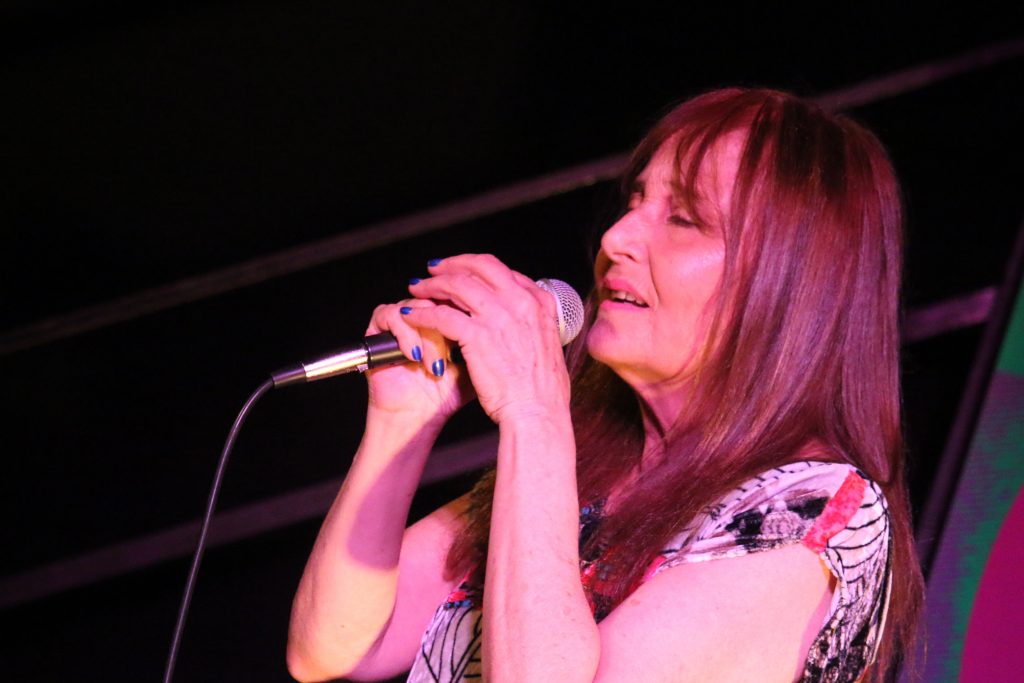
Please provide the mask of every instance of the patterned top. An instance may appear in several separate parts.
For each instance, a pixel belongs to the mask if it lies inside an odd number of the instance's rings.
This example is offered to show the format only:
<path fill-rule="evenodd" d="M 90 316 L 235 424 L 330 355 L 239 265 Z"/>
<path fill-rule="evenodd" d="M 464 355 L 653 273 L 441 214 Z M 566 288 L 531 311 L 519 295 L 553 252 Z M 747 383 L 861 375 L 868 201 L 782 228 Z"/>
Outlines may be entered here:
<path fill-rule="evenodd" d="M 800 681 L 858 681 L 873 660 L 883 630 L 891 580 L 891 537 L 887 506 L 879 487 L 851 465 L 809 461 L 791 464 L 765 472 L 730 492 L 682 531 L 653 560 L 642 581 L 678 565 L 746 555 L 800 542 L 816 553 L 837 580 L 828 614 L 808 654 Z M 421 648 L 407 680 L 411 683 L 482 681 L 480 657 L 482 590 L 466 580 L 440 605 L 423 637 Z M 601 589 L 609 568 L 597 557 L 581 557 L 581 577 L 597 622 L 604 618 L 613 606 Z M 581 548 L 600 523 L 602 508 L 600 503 L 582 508 L 579 528 Z"/>

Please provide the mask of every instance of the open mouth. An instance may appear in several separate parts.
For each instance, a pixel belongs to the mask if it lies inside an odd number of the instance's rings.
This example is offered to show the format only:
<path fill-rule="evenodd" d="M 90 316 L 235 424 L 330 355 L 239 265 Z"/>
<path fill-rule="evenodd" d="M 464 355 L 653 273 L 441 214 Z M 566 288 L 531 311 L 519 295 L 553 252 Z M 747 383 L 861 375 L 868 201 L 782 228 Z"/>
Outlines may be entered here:
<path fill-rule="evenodd" d="M 627 292 L 619 290 L 613 290 L 609 292 L 609 299 L 616 302 L 630 304 L 642 308 L 648 308 L 647 304 L 635 296 Z"/>

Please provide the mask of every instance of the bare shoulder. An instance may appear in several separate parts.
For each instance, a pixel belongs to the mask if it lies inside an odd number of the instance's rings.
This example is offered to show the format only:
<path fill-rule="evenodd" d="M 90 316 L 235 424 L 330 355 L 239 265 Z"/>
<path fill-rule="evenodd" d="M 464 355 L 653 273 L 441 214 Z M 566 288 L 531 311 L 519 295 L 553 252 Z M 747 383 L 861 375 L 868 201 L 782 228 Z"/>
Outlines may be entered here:
<path fill-rule="evenodd" d="M 638 680 L 655 681 L 717 680 L 722 681 L 792 681 L 800 675 L 809 648 L 826 617 L 831 597 L 830 575 L 817 555 L 798 543 L 763 552 L 671 567 L 639 587 L 600 624 L 602 650 L 598 681 Z"/>

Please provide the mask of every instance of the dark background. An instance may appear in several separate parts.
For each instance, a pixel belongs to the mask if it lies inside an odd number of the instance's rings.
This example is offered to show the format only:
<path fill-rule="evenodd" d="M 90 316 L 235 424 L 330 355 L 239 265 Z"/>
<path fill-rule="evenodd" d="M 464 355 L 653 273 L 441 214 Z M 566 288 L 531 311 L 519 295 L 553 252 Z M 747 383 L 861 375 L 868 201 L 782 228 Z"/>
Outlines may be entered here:
<path fill-rule="evenodd" d="M 10 2 L 0 16 L 3 177 L 0 333 L 163 284 L 629 149 L 670 103 L 721 85 L 768 85 L 812 96 L 1024 35 L 1021 8 L 899 9 L 720 3 L 713 7 L 526 3 L 136 2 Z M 269 371 L 359 336 L 374 304 L 402 297 L 407 278 L 423 273 L 427 258 L 486 250 L 533 277 L 556 275 L 584 290 L 589 286 L 589 243 L 616 209 L 614 183 L 599 184 L 182 306 L 0 355 L 4 383 L 1 576 L 10 576 L 199 517 L 223 437 L 242 402 Z M 1022 213 L 1024 72 L 1019 56 L 850 110 L 887 144 L 905 187 L 908 210 L 907 306 L 911 309 L 999 284 Z M 187 566 L 184 558 L 3 610 L 0 676 L 10 680 L 142 681 L 160 678 Z M 284 646 L 290 600 L 319 524 L 315 519 L 214 549 L 205 558 L 176 680 L 285 681 Z M 358 438 L 366 391 L 362 379 L 350 377 L 268 395 L 256 407 L 238 443 L 219 506 L 228 509 L 342 475 Z M 923 505 L 980 338 L 980 327 L 970 327 L 905 346 L 904 387 L 915 506 Z M 423 489 L 414 507 L 418 516 L 469 487 L 472 475 Z M 487 430 L 490 423 L 471 410 L 445 433 L 446 444 Z"/>

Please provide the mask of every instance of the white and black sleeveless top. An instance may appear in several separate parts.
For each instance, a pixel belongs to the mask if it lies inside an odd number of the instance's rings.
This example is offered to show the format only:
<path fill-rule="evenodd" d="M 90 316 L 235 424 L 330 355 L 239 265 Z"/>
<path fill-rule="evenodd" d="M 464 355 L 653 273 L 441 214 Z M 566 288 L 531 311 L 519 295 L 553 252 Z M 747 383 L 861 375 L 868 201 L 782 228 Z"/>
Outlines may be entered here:
<path fill-rule="evenodd" d="M 806 461 L 775 468 L 748 481 L 711 506 L 659 553 L 644 576 L 645 581 L 680 564 L 718 560 L 800 543 L 817 553 L 837 581 L 829 611 L 807 656 L 801 681 L 857 681 L 873 661 L 883 630 L 891 580 L 891 536 L 887 506 L 879 487 L 849 464 Z M 409 683 L 482 681 L 480 658 L 481 641 L 482 589 L 466 580 L 440 605 L 426 631 L 408 679 Z M 609 569 L 598 557 L 581 557 L 581 577 L 597 621 L 604 618 L 613 606 L 600 589 Z M 581 546 L 601 522 L 601 503 L 582 507 L 580 518 Z"/>

